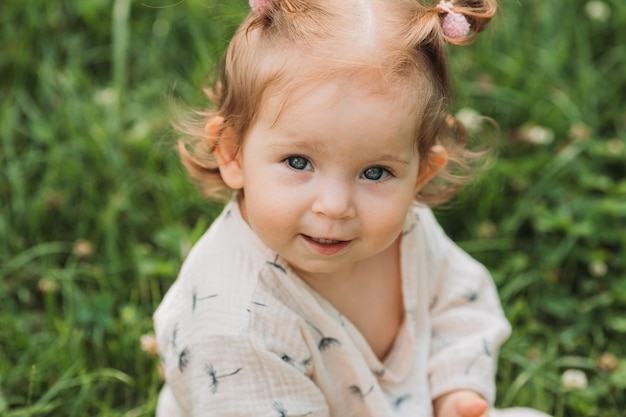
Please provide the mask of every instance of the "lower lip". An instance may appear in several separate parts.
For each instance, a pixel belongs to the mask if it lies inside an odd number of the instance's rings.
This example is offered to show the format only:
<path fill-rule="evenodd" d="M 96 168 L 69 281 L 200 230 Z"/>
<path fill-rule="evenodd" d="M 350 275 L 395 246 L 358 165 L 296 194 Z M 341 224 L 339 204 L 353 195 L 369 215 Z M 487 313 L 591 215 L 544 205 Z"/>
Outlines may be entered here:
<path fill-rule="evenodd" d="M 322 255 L 328 255 L 326 256 L 337 254 L 350 245 L 351 241 L 339 241 L 335 243 L 322 243 L 312 239 L 311 237 L 305 235 L 301 235 L 305 241 L 311 247 L 318 253 Z"/>

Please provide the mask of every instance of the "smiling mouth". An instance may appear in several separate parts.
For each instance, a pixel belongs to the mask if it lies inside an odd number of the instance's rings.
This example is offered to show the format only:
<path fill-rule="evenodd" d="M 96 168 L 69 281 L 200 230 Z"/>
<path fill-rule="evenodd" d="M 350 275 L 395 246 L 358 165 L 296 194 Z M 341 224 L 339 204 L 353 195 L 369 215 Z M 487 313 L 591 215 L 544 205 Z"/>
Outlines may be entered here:
<path fill-rule="evenodd" d="M 308 236 L 307 237 L 313 241 L 317 243 L 324 244 L 335 244 L 344 242 L 345 241 L 329 239 L 320 238 L 316 238 Z"/>
<path fill-rule="evenodd" d="M 334 255 L 342 252 L 351 244 L 352 240 L 341 240 L 325 238 L 317 238 L 306 235 L 302 235 L 303 237 L 314 251 L 322 255 L 328 256 L 329 255 Z"/>

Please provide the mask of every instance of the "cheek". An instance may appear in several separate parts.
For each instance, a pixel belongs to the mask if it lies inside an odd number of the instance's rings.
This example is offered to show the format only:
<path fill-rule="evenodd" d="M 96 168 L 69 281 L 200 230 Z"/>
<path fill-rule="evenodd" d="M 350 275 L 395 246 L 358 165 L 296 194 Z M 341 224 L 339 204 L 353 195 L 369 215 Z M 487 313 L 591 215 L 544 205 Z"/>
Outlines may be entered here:
<path fill-rule="evenodd" d="M 407 213 L 411 206 L 413 200 L 408 193 L 409 197 L 401 196 L 401 198 L 389 198 L 366 201 L 363 207 L 367 207 L 363 213 L 362 222 L 363 227 L 367 227 L 371 234 L 379 234 L 382 239 L 383 236 L 393 239 L 401 232 L 405 222 Z M 373 202 L 378 200 L 379 204 Z"/>
<path fill-rule="evenodd" d="M 285 229 L 293 219 L 294 216 L 292 212 L 293 202 L 293 196 L 280 191 L 282 190 L 274 185 L 269 185 L 263 186 L 257 183 L 257 186 L 252 186 L 247 190 L 255 190 L 252 192 L 246 192 L 245 201 L 248 222 L 253 229 L 260 234 L 271 234 L 273 230 Z"/>
<path fill-rule="evenodd" d="M 381 238 L 391 239 L 391 240 L 395 239 L 402 230 L 406 216 L 398 214 L 400 212 L 394 212 L 392 213 L 382 213 L 379 215 L 374 217 L 369 226 L 371 233 L 379 234 Z"/>

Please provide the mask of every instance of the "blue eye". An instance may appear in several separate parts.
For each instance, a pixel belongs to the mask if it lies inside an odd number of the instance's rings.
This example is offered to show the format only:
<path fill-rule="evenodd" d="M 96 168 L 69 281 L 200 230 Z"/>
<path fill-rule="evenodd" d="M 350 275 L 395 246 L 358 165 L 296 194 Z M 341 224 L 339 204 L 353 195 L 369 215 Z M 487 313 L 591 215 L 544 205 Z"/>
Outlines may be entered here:
<path fill-rule="evenodd" d="M 378 181 L 385 178 L 389 175 L 389 171 L 387 169 L 380 167 L 371 167 L 362 172 L 362 177 L 364 178 L 373 181 Z"/>
<path fill-rule="evenodd" d="M 292 156 L 285 159 L 287 163 L 292 169 L 299 170 L 311 169 L 311 165 L 309 161 L 305 158 L 300 156 Z"/>

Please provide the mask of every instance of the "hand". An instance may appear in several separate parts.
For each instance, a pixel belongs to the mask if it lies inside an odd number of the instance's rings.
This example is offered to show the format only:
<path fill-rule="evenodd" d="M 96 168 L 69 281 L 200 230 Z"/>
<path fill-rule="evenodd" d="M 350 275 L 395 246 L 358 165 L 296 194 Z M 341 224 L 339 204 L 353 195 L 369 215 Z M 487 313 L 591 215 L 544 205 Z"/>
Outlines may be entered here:
<path fill-rule="evenodd" d="M 434 413 L 435 417 L 488 417 L 488 404 L 480 395 L 473 391 L 469 390 L 457 390 L 441 396 L 434 401 Z"/>

